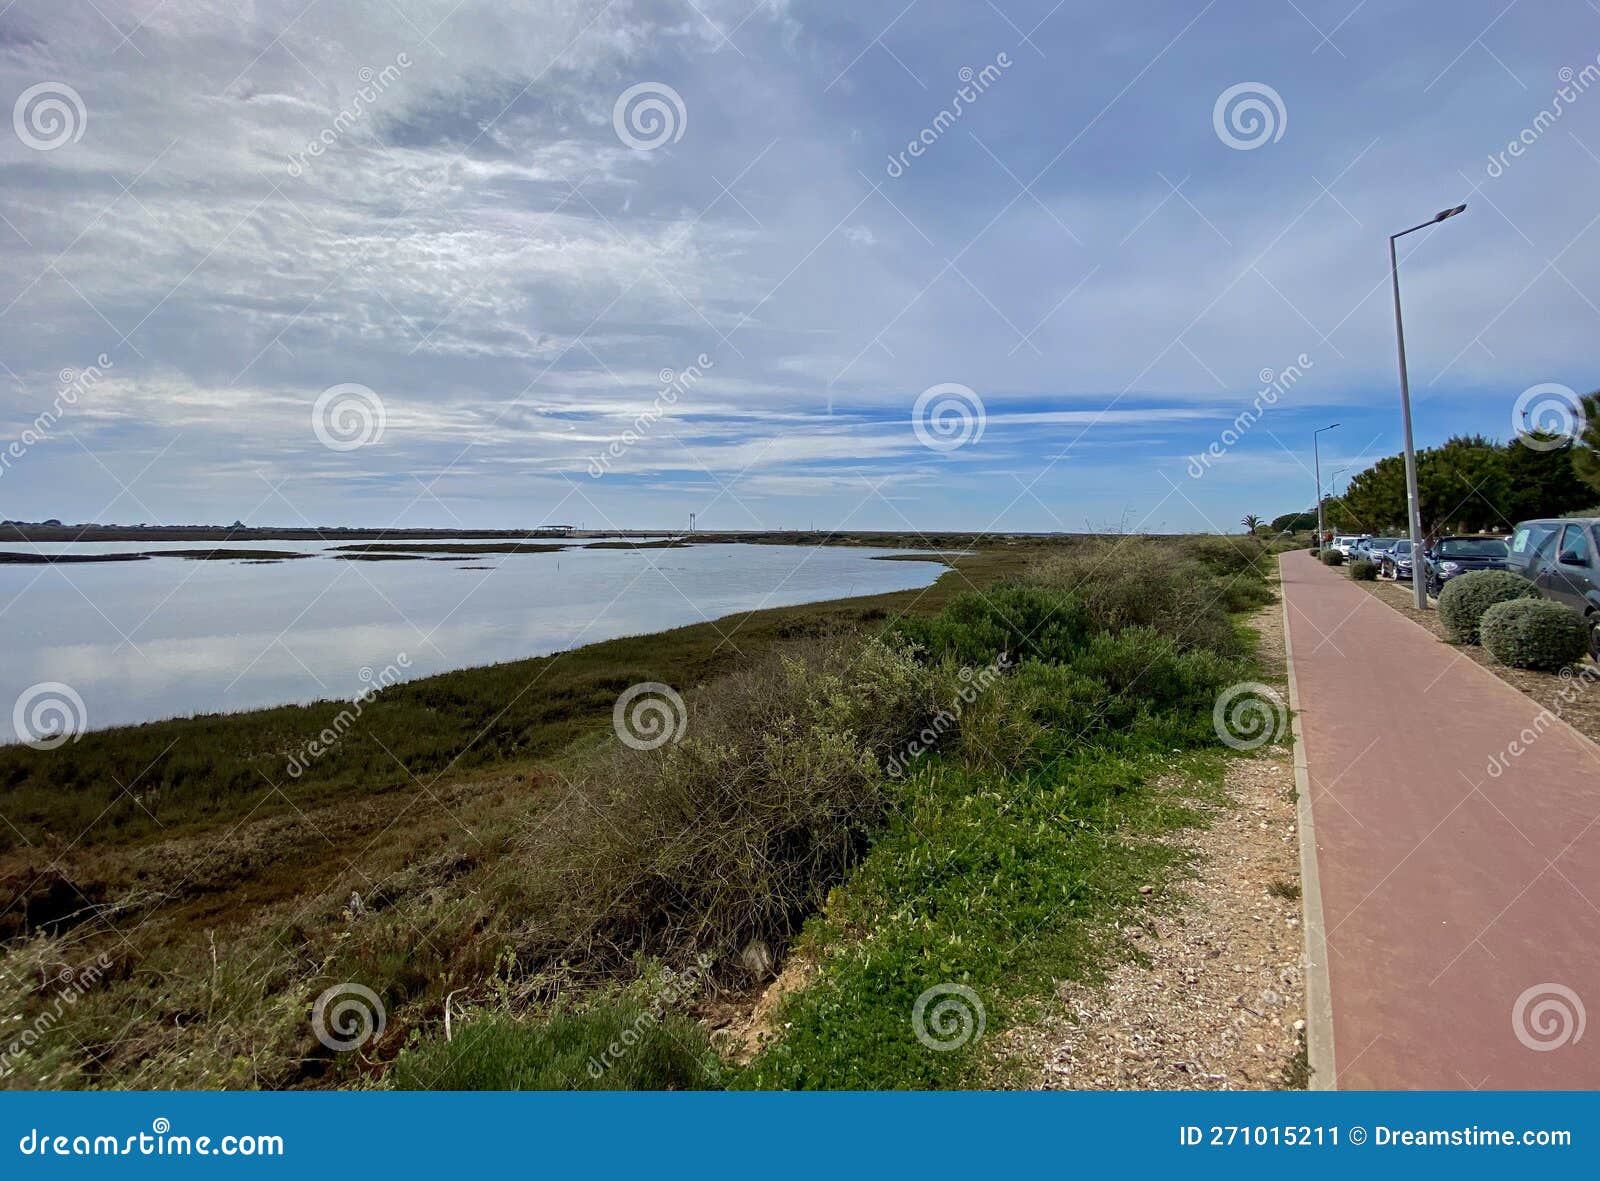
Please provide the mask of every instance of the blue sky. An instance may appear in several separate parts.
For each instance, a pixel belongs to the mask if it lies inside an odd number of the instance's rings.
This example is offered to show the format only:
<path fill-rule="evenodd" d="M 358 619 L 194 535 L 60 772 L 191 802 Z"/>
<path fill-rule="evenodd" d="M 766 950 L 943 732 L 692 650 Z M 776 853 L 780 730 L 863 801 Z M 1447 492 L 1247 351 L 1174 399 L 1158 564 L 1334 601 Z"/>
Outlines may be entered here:
<path fill-rule="evenodd" d="M 0 90 L 14 117 L 0 138 L 0 444 L 0 517 L 273 524 L 682 526 L 693 511 L 704 528 L 1206 529 L 1311 503 L 1310 430 L 1329 422 L 1323 471 L 1357 470 L 1399 447 L 1386 236 L 1464 200 L 1467 215 L 1404 240 L 1402 266 L 1419 441 L 1470 430 L 1509 438 L 1517 396 L 1542 382 L 1592 389 L 1599 304 L 1600 12 L 1586 4 L 1244 0 L 1236 3 L 792 3 L 737 0 L 500 4 L 409 0 L 213 3 L 11 0 L 0 12 Z M 1296 378 L 1196 476 L 1193 462 L 1292 365 Z M 950 436 L 915 428 L 918 401 L 953 413 Z M 662 370 L 695 378 L 663 399 Z"/>

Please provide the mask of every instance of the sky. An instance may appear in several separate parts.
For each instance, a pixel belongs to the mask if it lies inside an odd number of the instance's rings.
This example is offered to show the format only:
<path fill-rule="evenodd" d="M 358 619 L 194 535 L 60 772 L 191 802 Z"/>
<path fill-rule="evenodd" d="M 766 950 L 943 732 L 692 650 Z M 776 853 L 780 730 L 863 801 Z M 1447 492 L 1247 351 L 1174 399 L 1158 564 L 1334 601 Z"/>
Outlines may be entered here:
<path fill-rule="evenodd" d="M 1469 431 L 1513 438 L 1520 411 L 1561 389 L 1592 390 L 1600 297 L 1600 9 L 1589 3 L 1318 0 L 804 3 L 775 0 L 487 3 L 482 0 L 0 0 L 0 251 L 0 517 L 113 523 L 626 528 L 720 529 L 1223 530 L 1313 503 L 1312 431 L 1320 426 L 1323 483 L 1343 482 L 1401 444 L 1387 237 L 1464 201 L 1467 213 L 1399 242 L 1418 444 Z"/>

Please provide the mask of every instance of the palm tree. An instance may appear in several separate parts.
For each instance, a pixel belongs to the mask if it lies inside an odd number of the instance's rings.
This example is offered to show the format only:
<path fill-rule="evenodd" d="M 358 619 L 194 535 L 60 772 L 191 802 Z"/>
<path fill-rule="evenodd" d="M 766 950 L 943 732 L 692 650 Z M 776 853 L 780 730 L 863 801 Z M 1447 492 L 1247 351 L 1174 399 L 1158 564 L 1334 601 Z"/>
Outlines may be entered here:
<path fill-rule="evenodd" d="M 1245 529 L 1247 533 L 1254 534 L 1263 523 L 1263 519 L 1259 516 L 1255 514 L 1246 514 L 1242 519 L 1241 523 Z"/>

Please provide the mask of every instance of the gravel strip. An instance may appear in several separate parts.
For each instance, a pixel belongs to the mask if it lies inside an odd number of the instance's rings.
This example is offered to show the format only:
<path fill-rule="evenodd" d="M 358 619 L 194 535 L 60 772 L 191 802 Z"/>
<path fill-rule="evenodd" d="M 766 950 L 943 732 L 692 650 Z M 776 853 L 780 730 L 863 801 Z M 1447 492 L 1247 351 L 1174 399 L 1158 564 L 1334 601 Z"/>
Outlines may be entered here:
<path fill-rule="evenodd" d="M 1063 984 L 1040 1023 L 1012 1029 L 998 1041 L 998 1053 L 1023 1067 L 1022 1085 L 1042 1089 L 1270 1089 L 1305 1086 L 1303 940 L 1293 767 L 1288 747 L 1273 746 L 1230 763 L 1225 782 L 1235 806 L 1216 810 L 1209 828 L 1183 834 L 1180 839 L 1197 853 L 1198 879 L 1188 883 L 1173 905 L 1153 910 L 1143 925 L 1124 930 L 1138 956 L 1114 969 L 1102 984 Z M 1284 667 L 1281 606 L 1273 604 L 1251 620 L 1262 636 L 1261 658 L 1270 670 Z"/>

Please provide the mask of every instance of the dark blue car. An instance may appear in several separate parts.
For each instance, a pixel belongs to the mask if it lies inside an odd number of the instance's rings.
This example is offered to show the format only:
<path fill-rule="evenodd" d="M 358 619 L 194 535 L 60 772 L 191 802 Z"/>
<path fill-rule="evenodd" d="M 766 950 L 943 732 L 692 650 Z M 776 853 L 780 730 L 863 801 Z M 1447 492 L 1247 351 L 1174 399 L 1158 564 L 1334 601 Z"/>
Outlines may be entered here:
<path fill-rule="evenodd" d="M 1507 570 L 1508 544 L 1502 537 L 1488 535 L 1446 536 L 1438 540 L 1425 556 L 1429 592 L 1437 597 L 1446 582 L 1464 573 L 1480 570 Z"/>

